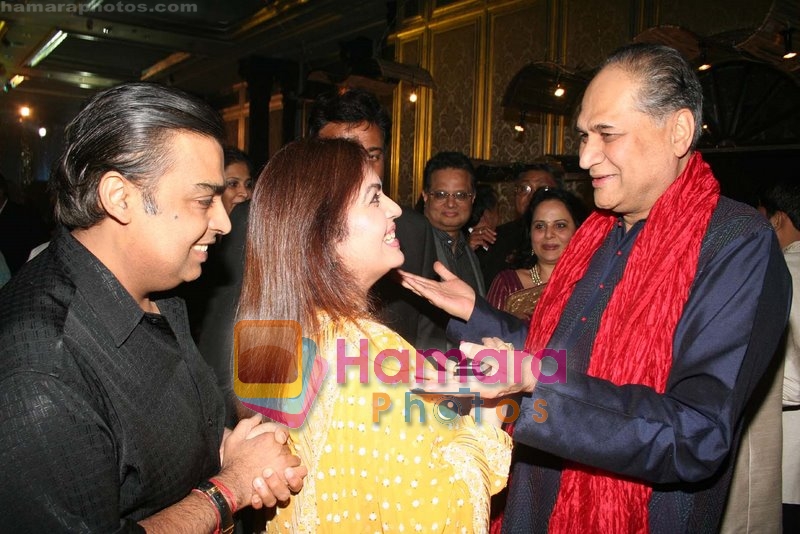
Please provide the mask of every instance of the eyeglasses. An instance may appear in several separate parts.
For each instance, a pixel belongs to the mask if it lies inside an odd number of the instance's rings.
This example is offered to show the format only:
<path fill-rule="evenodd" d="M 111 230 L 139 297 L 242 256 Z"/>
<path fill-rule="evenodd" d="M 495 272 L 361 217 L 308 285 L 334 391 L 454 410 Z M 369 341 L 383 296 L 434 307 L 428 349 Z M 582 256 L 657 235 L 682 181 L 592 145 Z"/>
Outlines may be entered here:
<path fill-rule="evenodd" d="M 456 202 L 466 202 L 474 196 L 474 193 L 463 191 L 459 191 L 452 193 L 445 191 L 439 190 L 429 192 L 429 195 L 437 202 L 445 202 L 448 198 L 452 197 Z"/>
<path fill-rule="evenodd" d="M 530 185 L 526 184 L 519 184 L 514 187 L 514 192 L 519 195 L 525 195 L 530 194 L 542 189 L 546 191 L 553 189 L 548 186 L 544 186 L 533 189 Z"/>

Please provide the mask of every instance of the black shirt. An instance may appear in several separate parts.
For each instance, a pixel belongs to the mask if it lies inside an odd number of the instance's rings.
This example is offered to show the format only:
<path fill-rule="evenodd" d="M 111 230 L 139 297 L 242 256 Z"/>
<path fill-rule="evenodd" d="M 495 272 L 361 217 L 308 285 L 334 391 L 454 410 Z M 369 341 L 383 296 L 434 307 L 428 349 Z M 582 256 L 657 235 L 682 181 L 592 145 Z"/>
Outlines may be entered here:
<path fill-rule="evenodd" d="M 0 522 L 2 529 L 17 532 L 91 532 L 142 531 L 136 522 L 184 498 L 197 483 L 219 471 L 219 448 L 224 424 L 224 406 L 212 370 L 204 363 L 190 337 L 185 307 L 179 299 L 155 300 L 161 314 L 145 314 L 110 271 L 66 231 L 62 231 L 46 250 L 26 266 L 0 291 L 0 466 Z"/>

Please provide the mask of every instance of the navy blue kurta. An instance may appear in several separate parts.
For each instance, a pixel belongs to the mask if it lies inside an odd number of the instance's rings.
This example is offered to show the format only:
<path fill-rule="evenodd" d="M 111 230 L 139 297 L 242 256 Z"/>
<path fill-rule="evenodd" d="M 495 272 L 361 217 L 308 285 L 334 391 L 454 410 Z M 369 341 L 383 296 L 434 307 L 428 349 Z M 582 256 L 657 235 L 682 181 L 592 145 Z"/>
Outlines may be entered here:
<path fill-rule="evenodd" d="M 567 379 L 565 384 L 538 384 L 533 394 L 523 399 L 515 430 L 515 463 L 504 522 L 504 532 L 546 532 L 558 491 L 562 458 L 651 483 L 654 489 L 648 509 L 651 533 L 717 532 L 723 511 L 745 405 L 771 360 L 786 323 L 791 297 L 791 281 L 772 228 L 754 209 L 721 196 L 704 239 L 693 285 L 674 336 L 673 361 L 664 395 L 642 385 L 617 385 L 585 374 L 600 318 L 623 271 L 631 248 L 645 220 L 625 232 L 621 224 L 615 227 L 595 254 L 583 279 L 576 285 L 548 347 L 567 350 Z M 452 319 L 447 333 L 451 338 L 479 342 L 482 336 L 497 336 L 523 347 L 528 325 L 489 307 L 481 298 L 467 323 Z M 545 399 L 548 419 L 541 423 L 534 422 L 534 400 Z M 647 359 L 647 353 L 630 356 Z"/>

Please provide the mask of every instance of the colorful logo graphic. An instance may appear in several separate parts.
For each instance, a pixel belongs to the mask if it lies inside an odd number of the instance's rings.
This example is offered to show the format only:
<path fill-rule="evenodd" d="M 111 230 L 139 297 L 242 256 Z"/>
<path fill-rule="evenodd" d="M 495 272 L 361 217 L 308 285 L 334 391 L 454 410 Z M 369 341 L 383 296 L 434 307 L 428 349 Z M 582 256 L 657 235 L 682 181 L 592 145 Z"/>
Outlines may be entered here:
<path fill-rule="evenodd" d="M 291 428 L 299 428 L 304 423 L 328 371 L 328 362 L 318 354 L 316 342 L 304 337 L 300 325 L 294 321 L 239 321 L 234 328 L 234 358 L 233 381 L 234 391 L 244 405 L 253 410 Z"/>

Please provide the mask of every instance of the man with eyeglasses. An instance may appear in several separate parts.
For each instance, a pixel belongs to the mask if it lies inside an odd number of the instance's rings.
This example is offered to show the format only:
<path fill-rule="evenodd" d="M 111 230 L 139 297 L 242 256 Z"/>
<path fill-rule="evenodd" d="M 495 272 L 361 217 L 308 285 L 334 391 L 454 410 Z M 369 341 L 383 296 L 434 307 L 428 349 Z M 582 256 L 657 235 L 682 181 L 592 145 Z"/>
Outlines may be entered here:
<path fill-rule="evenodd" d="M 476 191 L 476 175 L 473 165 L 464 154 L 457 152 L 439 152 L 426 163 L 423 178 L 423 188 L 424 214 L 431 226 L 436 252 L 436 258 L 471 286 L 478 294 L 485 295 L 485 287 L 479 261 L 469 244 L 463 229 L 470 219 Z M 449 318 L 438 309 L 431 307 L 421 314 L 418 330 L 417 348 L 446 350 L 454 347 L 447 339 L 445 333 L 446 325 Z"/>
<path fill-rule="evenodd" d="M 538 189 L 545 187 L 563 187 L 563 170 L 556 166 L 548 163 L 532 163 L 524 166 L 518 173 L 515 181 L 514 192 L 514 204 L 517 218 L 497 227 L 494 243 L 487 243 L 488 251 L 478 254 L 486 286 L 489 286 L 496 275 L 501 270 L 510 268 L 515 261 L 517 252 L 524 247 L 529 239 L 524 216 L 533 195 Z"/>

